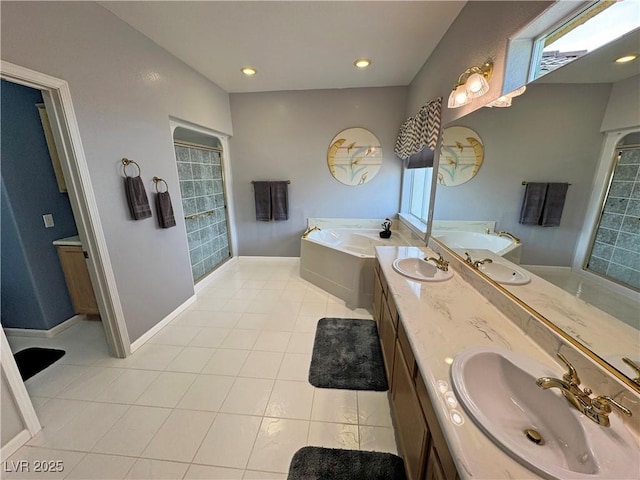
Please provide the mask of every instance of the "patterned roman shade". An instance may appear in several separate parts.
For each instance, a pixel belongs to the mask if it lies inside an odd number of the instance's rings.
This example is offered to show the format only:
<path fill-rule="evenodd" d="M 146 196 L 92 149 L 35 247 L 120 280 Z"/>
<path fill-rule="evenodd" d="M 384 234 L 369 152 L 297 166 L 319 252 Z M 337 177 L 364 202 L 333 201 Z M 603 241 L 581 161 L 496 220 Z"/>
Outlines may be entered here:
<path fill-rule="evenodd" d="M 442 96 L 422 106 L 417 115 L 409 118 L 402 124 L 396 142 L 394 151 L 396 155 L 404 161 L 406 168 L 416 168 L 429 167 L 433 166 L 433 161 L 435 149 L 440 135 L 441 127 L 441 112 Z"/>

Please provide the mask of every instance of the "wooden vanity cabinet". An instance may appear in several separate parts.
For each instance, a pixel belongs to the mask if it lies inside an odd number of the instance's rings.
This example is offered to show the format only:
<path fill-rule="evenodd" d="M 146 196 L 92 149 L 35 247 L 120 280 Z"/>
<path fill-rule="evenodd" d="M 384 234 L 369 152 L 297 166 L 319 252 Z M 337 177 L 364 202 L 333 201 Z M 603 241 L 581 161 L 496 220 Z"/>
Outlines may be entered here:
<path fill-rule="evenodd" d="M 408 480 L 459 480 L 455 466 L 436 416 L 419 369 L 406 332 L 397 311 L 396 306 L 378 262 L 376 259 L 374 278 L 374 296 L 373 301 L 374 317 L 378 325 L 380 340 L 391 393 L 391 407 L 395 422 L 396 436 L 398 440 L 399 454 L 403 457 Z"/>
<path fill-rule="evenodd" d="M 85 259 L 83 250 L 81 246 L 59 245 L 57 249 L 66 283 L 69 294 L 76 314 L 95 315 L 99 315 L 97 303 L 91 282 Z"/>

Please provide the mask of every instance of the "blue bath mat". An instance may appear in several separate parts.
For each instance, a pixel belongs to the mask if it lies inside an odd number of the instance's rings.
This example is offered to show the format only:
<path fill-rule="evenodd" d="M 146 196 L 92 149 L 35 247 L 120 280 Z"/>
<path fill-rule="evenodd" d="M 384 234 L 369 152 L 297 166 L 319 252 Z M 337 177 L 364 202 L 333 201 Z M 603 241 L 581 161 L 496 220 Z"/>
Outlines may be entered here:
<path fill-rule="evenodd" d="M 309 374 L 309 382 L 319 388 L 384 391 L 388 390 L 388 386 L 376 323 L 372 320 L 331 318 L 323 318 L 318 321 Z"/>

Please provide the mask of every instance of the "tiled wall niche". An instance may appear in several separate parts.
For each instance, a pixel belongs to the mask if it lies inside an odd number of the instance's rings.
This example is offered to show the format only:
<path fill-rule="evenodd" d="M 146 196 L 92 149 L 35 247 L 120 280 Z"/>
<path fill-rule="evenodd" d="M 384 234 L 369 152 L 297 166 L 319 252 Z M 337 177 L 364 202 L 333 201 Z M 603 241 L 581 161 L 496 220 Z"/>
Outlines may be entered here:
<path fill-rule="evenodd" d="M 187 145 L 175 144 L 175 150 L 186 226 L 193 279 L 197 281 L 211 271 L 230 256 L 229 244 L 221 160 L 221 152 L 216 150 Z"/>

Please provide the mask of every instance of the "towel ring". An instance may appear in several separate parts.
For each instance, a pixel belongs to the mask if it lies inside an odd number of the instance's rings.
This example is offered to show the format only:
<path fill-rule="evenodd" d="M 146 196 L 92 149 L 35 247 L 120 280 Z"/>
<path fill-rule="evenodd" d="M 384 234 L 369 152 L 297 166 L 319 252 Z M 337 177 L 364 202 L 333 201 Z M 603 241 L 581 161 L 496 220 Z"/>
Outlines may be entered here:
<path fill-rule="evenodd" d="M 126 158 L 122 159 L 123 170 L 125 177 L 128 177 L 126 170 L 126 167 L 131 164 L 135 165 L 137 167 L 138 171 L 138 176 L 142 175 L 141 174 L 141 170 L 140 167 L 137 162 L 134 161 Z"/>
<path fill-rule="evenodd" d="M 155 184 L 155 188 L 157 193 L 164 193 L 168 192 L 168 186 L 167 182 L 163 179 L 159 177 L 155 176 L 154 178 L 153 176 L 153 181 Z M 160 183 L 164 183 L 165 189 L 165 191 L 164 192 L 160 192 L 158 185 Z"/>

